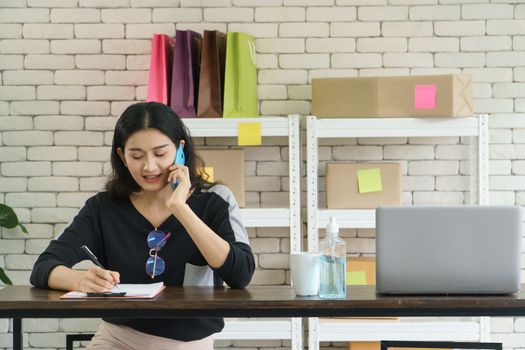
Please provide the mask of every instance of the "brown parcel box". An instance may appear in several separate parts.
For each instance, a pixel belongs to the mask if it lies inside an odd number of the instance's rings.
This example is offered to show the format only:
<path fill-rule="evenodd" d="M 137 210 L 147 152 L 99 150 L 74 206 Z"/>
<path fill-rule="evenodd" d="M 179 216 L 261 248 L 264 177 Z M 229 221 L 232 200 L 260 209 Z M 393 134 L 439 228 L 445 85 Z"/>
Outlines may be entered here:
<path fill-rule="evenodd" d="M 401 163 L 326 163 L 326 198 L 327 208 L 332 209 L 372 209 L 382 205 L 400 205 L 401 199 Z M 358 190 L 357 170 L 379 168 L 381 176 L 382 191 L 377 192 L 361 193 Z"/>
<path fill-rule="evenodd" d="M 363 271 L 365 275 L 366 281 L 366 285 L 376 285 L 376 265 L 375 258 L 371 257 L 347 257 L 346 262 L 346 270 L 347 274 L 350 272 L 354 272 Z"/>
<path fill-rule="evenodd" d="M 213 168 L 213 180 L 221 182 L 229 188 L 233 193 L 238 203 L 239 207 L 244 207 L 245 203 L 244 168 L 244 149 L 198 149 L 196 152 L 204 162 L 205 168 Z"/>
<path fill-rule="evenodd" d="M 312 79 L 312 114 L 319 117 L 449 117 L 470 116 L 474 114 L 473 95 L 473 81 L 472 76 L 463 74 L 411 76 L 387 77 L 332 78 L 320 78 Z M 418 91 L 427 91 L 424 86 L 435 86 L 435 106 L 426 105 L 422 108 L 416 108 L 415 99 L 417 86 Z M 434 96 L 432 87 L 428 96 Z"/>
<path fill-rule="evenodd" d="M 347 285 L 351 285 L 353 284 L 349 275 L 349 273 L 354 272 L 363 272 L 365 276 L 365 285 L 376 285 L 376 261 L 374 257 L 347 257 L 346 262 Z M 360 321 L 364 322 L 367 320 L 398 320 L 400 319 L 397 317 L 348 317 L 346 319 L 360 320 Z M 363 283 L 358 283 L 358 285 Z"/>
<path fill-rule="evenodd" d="M 351 350 L 380 350 L 380 342 L 378 341 L 370 341 L 366 342 L 350 342 L 349 345 L 348 349 Z M 388 349 L 393 350 L 446 350 L 448 349 L 435 348 L 437 349 L 423 348 L 416 348 L 418 347 L 410 348 L 399 348 L 393 347 Z"/>

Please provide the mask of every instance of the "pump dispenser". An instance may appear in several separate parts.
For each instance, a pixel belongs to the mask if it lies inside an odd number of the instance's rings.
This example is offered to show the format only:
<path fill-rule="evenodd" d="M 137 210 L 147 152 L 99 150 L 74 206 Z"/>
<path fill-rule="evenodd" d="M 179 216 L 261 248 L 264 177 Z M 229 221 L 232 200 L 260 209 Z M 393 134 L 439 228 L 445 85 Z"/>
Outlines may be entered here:
<path fill-rule="evenodd" d="M 338 236 L 339 230 L 335 217 L 330 217 L 330 221 L 326 228 L 326 237 L 321 241 L 319 246 L 320 256 L 320 286 L 319 297 L 328 299 L 341 298 L 346 298 L 346 242 Z"/>

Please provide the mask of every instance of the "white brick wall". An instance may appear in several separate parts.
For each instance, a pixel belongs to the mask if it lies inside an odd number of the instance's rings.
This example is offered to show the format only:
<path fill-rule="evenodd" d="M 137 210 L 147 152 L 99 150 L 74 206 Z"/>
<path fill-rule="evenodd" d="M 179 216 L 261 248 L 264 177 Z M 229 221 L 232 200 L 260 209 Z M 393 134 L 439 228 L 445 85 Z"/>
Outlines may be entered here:
<path fill-rule="evenodd" d="M 51 9 L 50 21 L 54 23 L 95 23 L 100 22 L 100 9 Z"/>
<path fill-rule="evenodd" d="M 476 113 L 490 113 L 490 172 L 491 202 L 497 204 L 525 204 L 525 20 L 524 1 L 452 0 L 174 0 L 0 0 L 0 201 L 14 206 L 31 231 L 27 238 L 15 230 L 2 230 L 0 242 L 0 261 L 16 283 L 25 284 L 34 259 L 76 213 L 87 198 L 102 189 L 109 167 L 109 153 L 113 128 L 117 117 L 133 101 L 143 99 L 146 93 L 152 33 L 159 32 L 174 35 L 175 29 L 245 31 L 256 37 L 260 110 L 263 115 L 310 114 L 311 79 L 317 77 L 463 73 L 474 74 Z M 470 150 L 464 139 L 455 138 L 415 138 L 377 139 L 327 139 L 319 149 L 320 175 L 324 176 L 324 164 L 328 161 L 403 161 L 403 204 L 460 204 L 469 201 Z M 288 201 L 288 160 L 286 139 L 264 140 L 264 147 L 245 148 L 246 200 L 251 205 L 284 206 Z M 289 284 L 288 255 L 290 242 L 287 229 L 258 229 L 249 231 L 258 267 L 252 284 Z M 28 320 L 24 325 L 29 334 L 25 339 L 27 348 L 52 349 L 63 348 L 65 332 L 94 331 L 99 320 Z M 502 340 L 506 349 L 524 347 L 525 322 L 523 318 L 492 319 L 493 341 Z M 358 233 L 351 229 L 345 236 L 352 254 L 374 255 L 374 231 Z M 233 341 L 218 344 L 238 348 L 289 347 L 289 342 Z M 0 349 L 12 346 L 6 322 L 0 319 Z M 224 146 L 235 144 L 235 139 L 198 139 L 197 144 Z M 322 176 L 318 187 L 324 191 L 324 180 Z M 344 348 L 336 343 L 329 348 Z"/>
<path fill-rule="evenodd" d="M 56 54 L 93 54 L 100 53 L 101 49 L 101 45 L 98 40 L 88 39 L 75 39 L 71 40 L 52 40 L 50 44 L 51 49 L 51 53 Z M 42 52 L 48 54 L 49 50 Z M 33 53 L 41 53 L 39 51 Z"/>

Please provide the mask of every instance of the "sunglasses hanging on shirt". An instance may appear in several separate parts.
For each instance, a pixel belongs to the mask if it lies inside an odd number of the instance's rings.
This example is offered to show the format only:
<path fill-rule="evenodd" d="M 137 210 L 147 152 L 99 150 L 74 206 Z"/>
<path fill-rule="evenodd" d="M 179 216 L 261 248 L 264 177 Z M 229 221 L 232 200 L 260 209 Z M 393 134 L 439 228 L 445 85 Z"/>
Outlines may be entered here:
<path fill-rule="evenodd" d="M 157 276 L 161 275 L 165 269 L 165 263 L 163 259 L 158 255 L 158 253 L 166 243 L 167 239 L 170 237 L 171 233 L 165 233 L 160 230 L 155 229 L 150 231 L 147 237 L 147 244 L 150 249 L 149 253 L 150 257 L 147 259 L 145 269 L 147 274 L 153 279 Z"/>

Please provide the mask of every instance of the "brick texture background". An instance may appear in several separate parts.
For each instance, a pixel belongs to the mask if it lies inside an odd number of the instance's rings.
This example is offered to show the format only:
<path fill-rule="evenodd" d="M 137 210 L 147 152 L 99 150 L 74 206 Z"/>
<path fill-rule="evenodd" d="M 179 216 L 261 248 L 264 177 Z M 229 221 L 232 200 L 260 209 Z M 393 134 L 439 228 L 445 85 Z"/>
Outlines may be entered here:
<path fill-rule="evenodd" d="M 256 37 L 260 109 L 262 115 L 308 114 L 310 110 L 311 79 L 315 77 L 342 76 L 407 75 L 465 72 L 474 74 L 476 113 L 490 113 L 490 203 L 523 205 L 525 200 L 525 4 L 523 0 L 115 0 L 0 0 L 0 201 L 12 206 L 31 232 L 27 237 L 14 230 L 2 230 L 0 238 L 0 266 L 4 266 L 16 284 L 27 284 L 31 268 L 37 256 L 73 217 L 86 199 L 101 189 L 107 172 L 112 131 L 117 117 L 131 102 L 145 100 L 151 35 L 158 32 L 174 35 L 175 29 L 245 31 Z M 400 160 L 403 165 L 403 202 L 407 204 L 444 203 L 457 204 L 469 201 L 469 140 L 454 138 L 351 139 L 322 141 L 320 147 L 320 189 L 324 191 L 324 163 L 331 160 Z M 287 147 L 285 138 L 264 139 L 263 147 L 245 149 L 246 200 L 249 207 L 287 205 Z M 287 229 L 249 229 L 257 264 L 253 284 L 289 284 L 288 258 L 289 242 Z M 26 348 L 44 349 L 64 349 L 65 333 L 95 330 L 99 320 L 51 320 L 24 320 Z M 504 348 L 525 348 L 525 318 L 493 318 L 491 324 L 493 341 L 503 341 Z M 350 255 L 373 255 L 375 250 L 373 230 L 343 230 Z M 289 348 L 288 341 L 220 341 L 216 346 L 249 349 Z M 11 347 L 10 322 L 0 319 L 0 349 Z M 235 145 L 235 139 L 208 138 L 195 140 L 202 146 Z M 325 348 L 346 348 L 346 343 L 322 343 Z"/>

